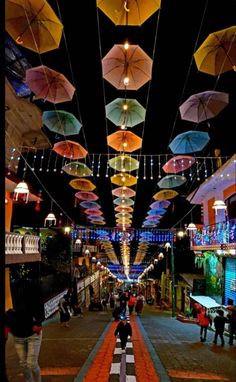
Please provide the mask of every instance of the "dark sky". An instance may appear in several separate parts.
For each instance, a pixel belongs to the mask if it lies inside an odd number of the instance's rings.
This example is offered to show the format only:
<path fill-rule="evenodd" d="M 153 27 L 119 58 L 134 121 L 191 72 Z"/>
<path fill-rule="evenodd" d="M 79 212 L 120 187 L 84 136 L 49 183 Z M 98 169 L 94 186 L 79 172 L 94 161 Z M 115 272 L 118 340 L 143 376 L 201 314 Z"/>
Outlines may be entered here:
<path fill-rule="evenodd" d="M 158 159 L 157 155 L 161 155 L 161 165 L 165 164 L 165 157 L 170 158 L 171 151 L 167 146 L 177 134 L 189 130 L 207 131 L 210 136 L 210 141 L 205 150 L 195 155 L 205 157 L 214 155 L 214 149 L 219 148 L 223 156 L 231 156 L 235 151 L 235 141 L 231 136 L 235 128 L 236 106 L 236 89 L 235 72 L 229 71 L 218 77 L 199 72 L 192 55 L 210 33 L 235 25 L 236 17 L 236 0 L 178 0 L 163 0 L 161 9 L 154 14 L 140 27 L 115 26 L 96 6 L 96 1 L 58 1 L 50 0 L 49 2 L 56 13 L 61 17 L 64 28 L 64 34 L 59 49 L 40 55 L 23 48 L 22 51 L 32 66 L 45 65 L 64 74 L 76 86 L 76 94 L 71 102 L 56 105 L 57 110 L 63 110 L 71 112 L 79 119 L 83 126 L 78 136 L 70 137 L 83 145 L 89 152 L 86 163 L 91 165 L 94 153 L 101 154 L 100 177 L 90 178 L 96 185 L 96 189 L 107 226 L 111 227 L 115 225 L 112 189 L 110 179 L 105 177 L 107 153 L 113 156 L 115 152 L 107 147 L 106 136 L 116 131 L 117 127 L 105 118 L 105 105 L 117 98 L 125 96 L 124 91 L 116 89 L 102 78 L 101 58 L 116 44 L 122 44 L 126 38 L 133 44 L 138 44 L 153 60 L 152 80 L 138 90 L 127 92 L 127 98 L 136 98 L 146 109 L 146 122 L 132 128 L 132 132 L 143 138 L 142 149 L 132 154 L 146 156 L 147 179 L 143 180 L 144 172 L 143 156 L 141 160 L 137 186 L 131 187 L 137 191 L 134 207 L 133 227 L 141 227 L 150 205 L 153 201 L 153 194 L 159 190 L 157 185 L 159 172 Z M 229 93 L 229 105 L 217 116 L 210 120 L 210 127 L 204 122 L 198 125 L 194 123 L 181 120 L 178 108 L 190 95 L 208 90 L 215 90 Z M 44 186 L 66 213 L 78 224 L 88 224 L 79 206 L 74 208 L 74 191 L 68 184 L 72 177 L 66 174 L 39 172 L 34 170 Z M 162 220 L 159 227 L 169 228 L 181 219 L 189 208 L 185 198 L 197 185 L 186 172 L 188 182 L 177 190 L 179 194 Z M 41 208 L 41 222 L 50 208 L 50 200 L 43 189 Z M 35 101 L 42 110 L 54 110 L 54 105 L 49 102 Z M 32 206 L 29 206 L 28 222 L 35 225 L 35 214 Z M 52 143 L 58 142 L 58 137 L 44 128 Z M 154 159 L 153 172 L 153 179 L 150 179 L 150 159 L 152 154 Z M 43 188 L 28 174 L 36 191 Z M 20 213 L 14 217 L 16 225 L 22 219 Z M 211 163 L 207 161 L 206 166 L 211 170 Z M 98 165 L 98 156 L 95 156 L 95 164 Z M 196 215 L 199 220 L 199 211 Z M 162 170 L 161 175 L 165 175 Z M 202 182 L 204 177 L 202 172 Z"/>

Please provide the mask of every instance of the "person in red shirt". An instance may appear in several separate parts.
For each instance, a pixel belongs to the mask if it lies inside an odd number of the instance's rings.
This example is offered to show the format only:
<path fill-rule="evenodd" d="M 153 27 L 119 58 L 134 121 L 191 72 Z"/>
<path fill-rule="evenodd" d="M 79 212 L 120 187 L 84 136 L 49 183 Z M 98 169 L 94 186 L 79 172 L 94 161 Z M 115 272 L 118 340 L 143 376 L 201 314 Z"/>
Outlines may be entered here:
<path fill-rule="evenodd" d="M 212 324 L 211 318 L 207 315 L 207 313 L 205 309 L 202 309 L 197 315 L 198 323 L 200 326 L 200 340 L 201 342 L 205 342 L 206 340 L 208 327 Z"/>

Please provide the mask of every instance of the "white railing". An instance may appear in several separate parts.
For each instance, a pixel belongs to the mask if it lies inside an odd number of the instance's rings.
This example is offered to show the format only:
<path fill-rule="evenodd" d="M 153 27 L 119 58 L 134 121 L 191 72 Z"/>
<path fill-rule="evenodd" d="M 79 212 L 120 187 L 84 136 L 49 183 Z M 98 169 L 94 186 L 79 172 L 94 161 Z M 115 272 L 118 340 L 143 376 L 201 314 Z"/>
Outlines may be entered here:
<path fill-rule="evenodd" d="M 13 233 L 9 232 L 11 233 L 5 233 L 5 254 L 8 255 L 24 255 L 22 254 L 29 255 L 40 254 L 40 249 L 39 245 L 40 243 L 40 239 L 38 236 L 30 235 L 22 235 L 17 233 Z"/>

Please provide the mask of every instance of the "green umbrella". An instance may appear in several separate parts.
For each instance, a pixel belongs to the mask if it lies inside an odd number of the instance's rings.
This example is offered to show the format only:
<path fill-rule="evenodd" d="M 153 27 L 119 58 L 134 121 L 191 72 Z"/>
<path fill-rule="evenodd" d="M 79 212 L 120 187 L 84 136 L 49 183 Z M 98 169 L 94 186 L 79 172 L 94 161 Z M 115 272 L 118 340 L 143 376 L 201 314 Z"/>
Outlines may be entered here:
<path fill-rule="evenodd" d="M 89 176 L 92 174 L 92 170 L 83 163 L 78 161 L 74 161 L 76 162 L 72 162 L 68 163 L 62 167 L 62 170 L 66 172 L 67 174 L 78 177 L 84 177 Z"/>
<path fill-rule="evenodd" d="M 106 105 L 106 117 L 116 125 L 119 126 L 123 125 L 127 127 L 132 127 L 144 121 L 145 119 L 145 115 L 146 111 L 144 107 L 135 99 L 116 98 L 115 100 L 110 103 Z"/>
<path fill-rule="evenodd" d="M 82 125 L 81 124 L 75 117 L 74 115 L 68 112 L 55 110 L 56 111 L 47 111 L 43 112 L 42 119 L 44 125 L 51 131 L 65 136 L 74 135 L 78 134 L 80 131 Z"/>

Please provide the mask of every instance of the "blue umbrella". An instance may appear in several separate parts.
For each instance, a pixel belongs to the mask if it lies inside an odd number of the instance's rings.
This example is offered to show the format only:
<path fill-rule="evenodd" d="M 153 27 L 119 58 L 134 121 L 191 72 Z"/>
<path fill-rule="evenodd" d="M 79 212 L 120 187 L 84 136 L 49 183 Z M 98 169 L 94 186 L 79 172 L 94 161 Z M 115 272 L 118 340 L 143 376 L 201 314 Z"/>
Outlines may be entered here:
<path fill-rule="evenodd" d="M 169 146 L 171 150 L 174 154 L 184 154 L 201 151 L 207 144 L 209 142 L 210 138 L 208 133 L 207 132 L 197 131 L 187 131 L 176 136 L 173 140 L 169 145 Z"/>
<path fill-rule="evenodd" d="M 184 176 L 173 174 L 163 177 L 158 183 L 157 183 L 160 188 L 168 188 L 166 189 L 178 187 L 185 183 L 186 182 L 186 178 Z"/>
<path fill-rule="evenodd" d="M 43 112 L 42 119 L 43 123 L 50 131 L 66 136 L 71 135 L 75 135 L 79 133 L 82 125 L 81 124 L 76 118 L 74 115 L 68 112 L 64 111 L 56 110 L 52 110 L 54 111 L 47 111 Z"/>
<path fill-rule="evenodd" d="M 91 208 L 100 209 L 101 207 L 97 202 L 85 201 L 83 202 L 81 202 L 80 205 L 82 207 L 88 209 L 86 208 Z"/>

